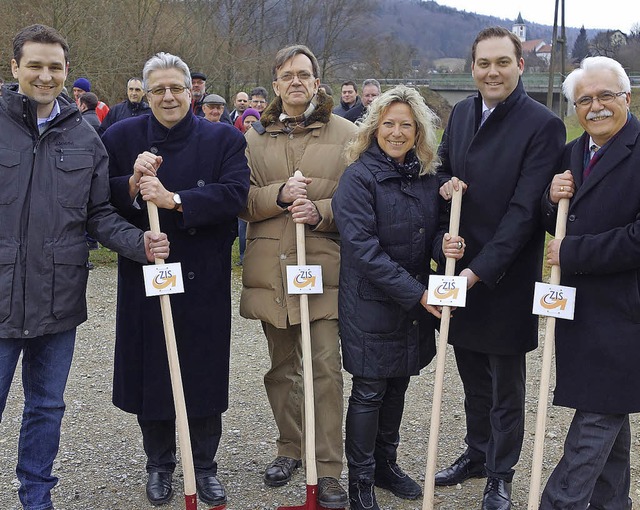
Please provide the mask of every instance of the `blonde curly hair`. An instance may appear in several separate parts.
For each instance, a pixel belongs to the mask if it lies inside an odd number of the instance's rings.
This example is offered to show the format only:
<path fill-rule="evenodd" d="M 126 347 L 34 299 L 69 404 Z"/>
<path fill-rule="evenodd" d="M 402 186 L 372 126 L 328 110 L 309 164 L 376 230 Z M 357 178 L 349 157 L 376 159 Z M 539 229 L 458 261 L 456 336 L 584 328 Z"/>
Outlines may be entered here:
<path fill-rule="evenodd" d="M 408 105 L 416 124 L 415 153 L 421 165 L 419 175 L 434 175 L 441 159 L 437 156 L 437 148 L 438 144 L 436 131 L 439 124 L 439 118 L 426 104 L 419 92 L 413 88 L 401 84 L 383 93 L 370 104 L 366 115 L 363 120 L 359 123 L 355 138 L 346 147 L 346 157 L 349 164 L 354 162 L 369 148 L 376 136 L 381 117 L 393 103 L 403 103 Z"/>

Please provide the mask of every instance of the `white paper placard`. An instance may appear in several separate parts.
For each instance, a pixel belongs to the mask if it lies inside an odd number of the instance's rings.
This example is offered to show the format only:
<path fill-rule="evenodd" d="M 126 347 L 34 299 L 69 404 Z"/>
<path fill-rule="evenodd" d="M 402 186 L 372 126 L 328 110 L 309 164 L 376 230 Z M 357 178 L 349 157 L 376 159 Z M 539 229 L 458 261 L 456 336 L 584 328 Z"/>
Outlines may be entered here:
<path fill-rule="evenodd" d="M 467 278 L 458 276 L 431 275 L 429 278 L 427 303 L 433 305 L 457 307 L 463 307 L 466 305 L 467 283 Z"/>
<path fill-rule="evenodd" d="M 322 269 L 320 265 L 307 265 L 303 266 L 296 265 L 292 266 L 287 266 L 287 290 L 288 294 L 322 294 L 323 290 Z"/>
<path fill-rule="evenodd" d="M 170 264 L 147 265 L 143 266 L 146 297 L 169 294 L 184 293 L 184 285 L 182 276 L 181 263 L 168 263 Z"/>
<path fill-rule="evenodd" d="M 533 314 L 547 316 L 564 319 L 573 320 L 574 316 L 576 289 L 572 287 L 548 284 L 546 283 L 536 282 L 533 304 Z"/>

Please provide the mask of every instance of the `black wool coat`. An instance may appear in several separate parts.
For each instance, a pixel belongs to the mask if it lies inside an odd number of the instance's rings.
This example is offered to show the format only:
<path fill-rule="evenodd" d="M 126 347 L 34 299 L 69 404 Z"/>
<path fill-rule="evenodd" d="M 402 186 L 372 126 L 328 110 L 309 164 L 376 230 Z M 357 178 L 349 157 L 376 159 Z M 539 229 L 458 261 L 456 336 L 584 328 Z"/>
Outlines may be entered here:
<path fill-rule="evenodd" d="M 143 202 L 141 210 L 134 207 L 128 192 L 128 181 L 137 155 L 144 151 L 155 151 L 164 158 L 157 175 L 167 190 L 181 194 L 183 212 L 159 209 L 161 230 L 169 236 L 171 252 L 167 262 L 181 262 L 186 293 L 171 295 L 171 301 L 188 416 L 203 417 L 225 411 L 228 406 L 228 391 L 231 313 L 230 279 L 231 263 L 231 246 L 234 239 L 238 213 L 245 207 L 250 174 L 245 155 L 245 140 L 241 133 L 231 126 L 196 117 L 190 112 L 172 129 L 165 128 L 150 114 L 123 120 L 110 127 L 102 138 L 109 154 L 112 202 L 129 221 L 143 229 L 148 229 L 147 211 Z M 159 300 L 145 297 L 141 264 L 120 256 L 119 260 L 117 317 L 113 401 L 120 408 L 148 419 L 171 419 L 175 417 Z"/>
<path fill-rule="evenodd" d="M 508 98 L 497 106 L 482 127 L 478 128 L 482 110 L 481 94 L 458 103 L 453 109 L 439 149 L 442 164 L 438 172 L 441 183 L 447 182 L 454 175 L 469 185 L 462 199 L 460 234 L 466 241 L 465 255 L 456 265 L 457 272 L 469 267 L 480 279 L 468 292 L 466 307 L 456 310 L 455 317 L 451 322 L 449 340 L 452 345 L 478 352 L 506 355 L 522 353 L 537 348 L 538 317 L 531 314 L 535 281 L 541 281 L 542 254 L 545 234 L 540 219 L 540 200 L 559 162 L 566 139 L 565 128 L 561 120 L 545 107 L 527 96 L 521 82 Z"/>
<path fill-rule="evenodd" d="M 439 229 L 438 185 L 437 176 L 429 175 L 410 179 L 402 176 L 382 155 L 375 142 L 357 161 L 348 167 L 342 177 L 332 201 L 332 207 L 341 238 L 341 259 L 339 293 L 339 319 L 344 368 L 354 376 L 373 378 L 403 377 L 417 374 L 435 355 L 435 319 L 418 303 L 427 287 L 432 252 L 439 256 L 441 238 L 436 240 Z"/>
<path fill-rule="evenodd" d="M 632 116 L 596 164 L 586 180 L 582 177 L 585 152 L 590 137 L 586 133 L 567 145 L 560 171 L 571 169 L 576 186 L 576 192 L 570 203 L 566 235 L 560 248 L 561 284 L 576 287 L 575 320 L 556 320 L 556 386 L 554 394 L 554 404 L 591 412 L 610 414 L 640 413 L 640 144 L 640 121 Z M 544 216 L 551 232 L 555 226 L 555 210 L 548 205 Z"/>

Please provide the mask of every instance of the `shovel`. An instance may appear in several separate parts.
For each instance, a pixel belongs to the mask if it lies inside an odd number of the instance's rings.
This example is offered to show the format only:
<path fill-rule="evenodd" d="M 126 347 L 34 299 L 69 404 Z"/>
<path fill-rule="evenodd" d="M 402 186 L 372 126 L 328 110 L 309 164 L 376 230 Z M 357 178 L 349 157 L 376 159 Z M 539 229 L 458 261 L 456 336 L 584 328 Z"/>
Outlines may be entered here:
<path fill-rule="evenodd" d="M 303 505 L 295 506 L 280 506 L 276 510 L 327 510 L 317 502 L 317 488 L 318 480 L 317 475 L 315 445 L 315 419 L 313 373 L 308 296 L 307 294 L 300 294 L 300 307 L 302 342 L 302 357 L 304 400 L 305 439 L 306 501 Z M 296 223 L 296 239 L 297 265 L 306 265 L 305 230 L 305 223 Z M 301 171 L 296 171 L 295 176 L 302 176 Z"/>
<path fill-rule="evenodd" d="M 443 306 L 437 349 L 434 389 L 427 456 L 427 464 L 425 478 L 424 496 L 422 510 L 433 510 L 434 506 L 435 478 L 437 458 L 438 437 L 439 433 L 446 353 L 447 348 L 451 310 L 451 306 Z M 449 233 L 453 236 L 457 236 L 459 231 L 462 194 L 462 186 L 457 190 L 453 190 L 450 218 Z M 454 276 L 456 259 L 447 256 L 445 270 L 445 276 Z"/>
<path fill-rule="evenodd" d="M 169 294 L 159 296 L 161 308 L 167 352 L 176 417 L 176 424 L 183 468 L 185 503 L 185 510 L 197 510 L 197 501 L 195 475 L 185 400 L 180 367 L 178 356 L 176 339 Z M 150 228 L 153 233 L 160 233 L 159 215 L 157 207 L 153 202 L 147 201 L 147 207 L 150 224 Z M 223 510 L 225 505 L 213 507 L 211 510 Z M 164 260 L 156 258 L 155 264 L 163 264 Z"/>
<path fill-rule="evenodd" d="M 534 448 L 528 505 L 528 510 L 537 510 L 539 506 L 542 467 L 544 450 L 544 442 L 548 401 L 550 381 L 550 375 L 555 338 L 555 331 L 556 317 L 547 317 L 546 321 L 545 340 L 543 350 L 543 358 L 541 371 Z M 566 236 L 566 224 L 569 206 L 569 198 L 564 198 L 559 201 L 556 223 L 555 238 L 561 240 Z M 559 265 L 551 265 L 550 285 L 560 285 L 561 270 Z"/>

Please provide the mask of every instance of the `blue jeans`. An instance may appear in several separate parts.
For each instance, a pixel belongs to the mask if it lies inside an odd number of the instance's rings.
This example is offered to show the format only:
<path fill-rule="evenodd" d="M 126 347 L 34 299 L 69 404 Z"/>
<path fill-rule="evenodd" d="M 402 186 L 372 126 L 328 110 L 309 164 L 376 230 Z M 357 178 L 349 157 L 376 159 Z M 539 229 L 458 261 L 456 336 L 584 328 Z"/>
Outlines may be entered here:
<path fill-rule="evenodd" d="M 238 219 L 238 228 L 239 248 L 240 264 L 244 263 L 243 262 L 244 254 L 246 246 L 246 240 L 247 222 L 239 218 Z"/>
<path fill-rule="evenodd" d="M 25 402 L 19 440 L 16 473 L 21 485 L 18 494 L 24 510 L 47 510 L 52 508 L 51 491 L 58 481 L 52 474 L 52 467 L 59 448 L 61 422 L 65 408 L 63 396 L 72 360 L 76 332 L 75 328 L 65 332 L 27 339 L 14 339 L 0 338 L 0 420 L 5 407 L 8 394 L 20 354 L 22 351 L 22 379 Z"/>

